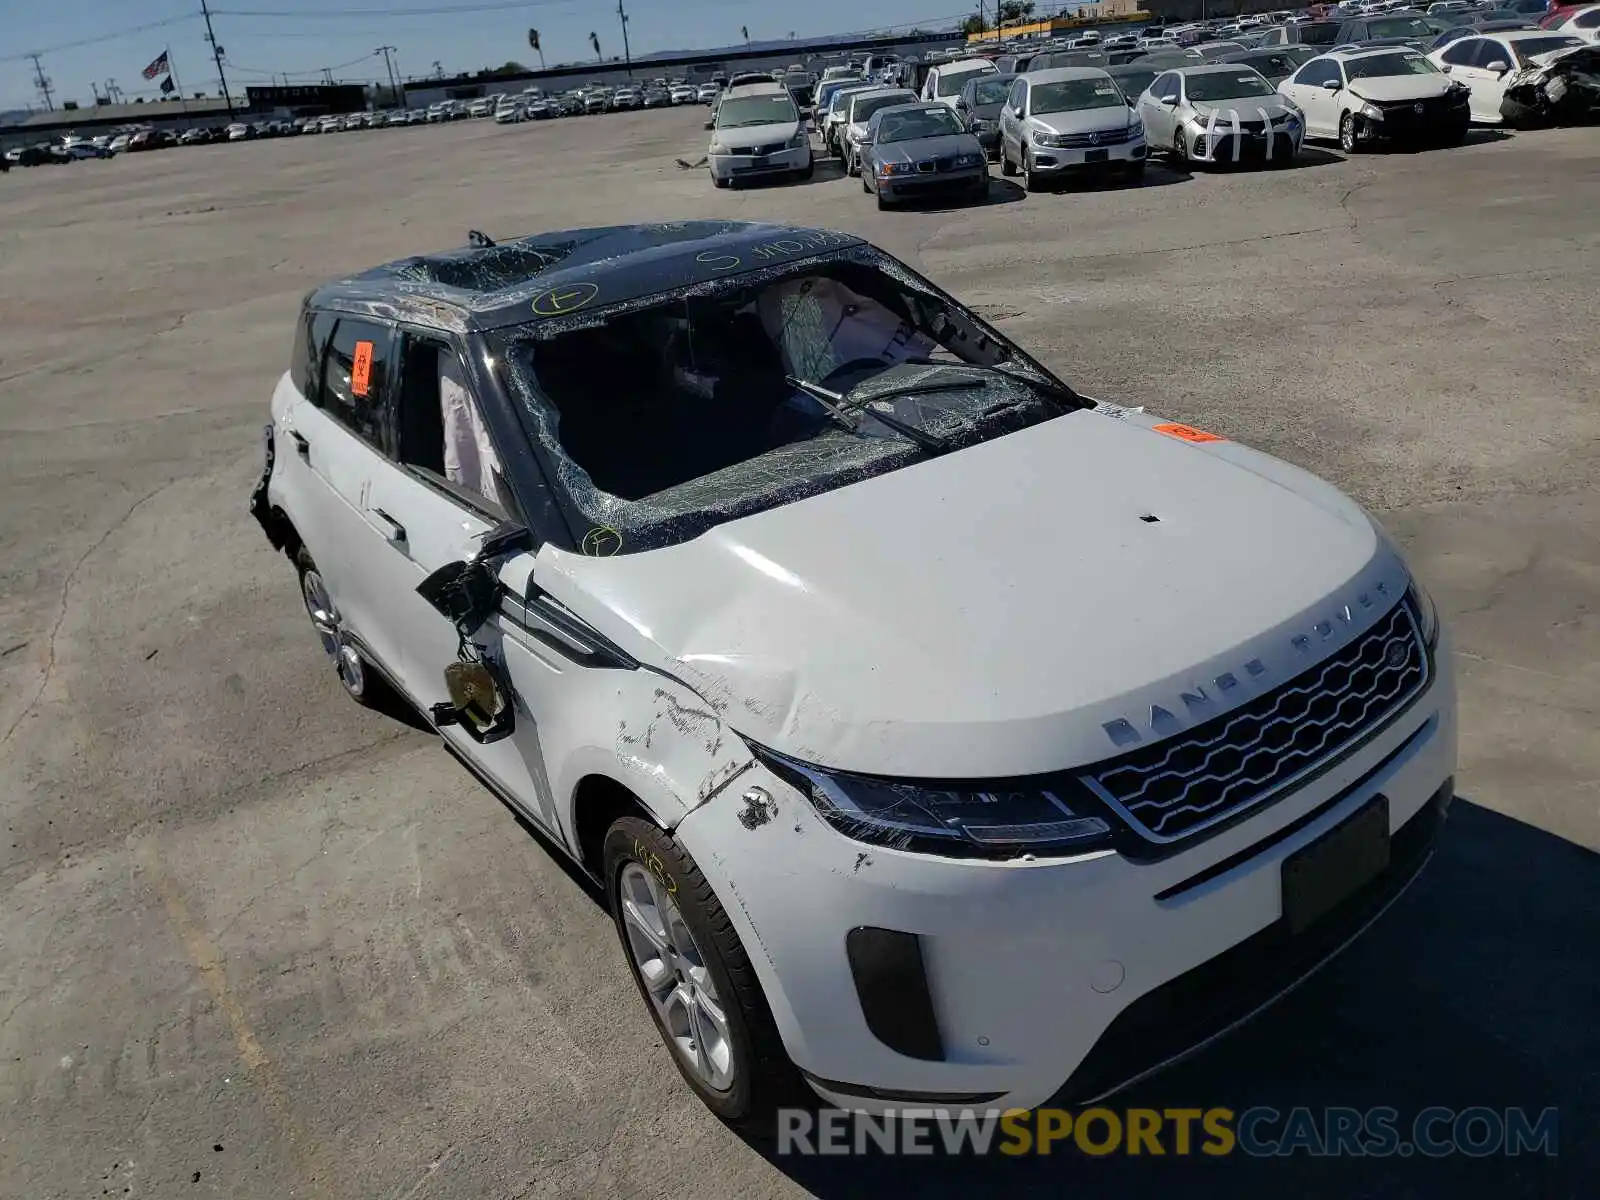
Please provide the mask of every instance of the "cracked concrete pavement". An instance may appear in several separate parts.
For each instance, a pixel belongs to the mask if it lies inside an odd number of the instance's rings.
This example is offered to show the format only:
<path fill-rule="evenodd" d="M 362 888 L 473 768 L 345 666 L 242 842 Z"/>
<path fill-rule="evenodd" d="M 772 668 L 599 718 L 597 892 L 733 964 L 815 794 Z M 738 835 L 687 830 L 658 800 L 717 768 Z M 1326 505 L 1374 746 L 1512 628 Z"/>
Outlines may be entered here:
<path fill-rule="evenodd" d="M 1135 1103 L 1561 1106 L 1560 1159 L 1209 1163 L 1245 1195 L 1578 1195 L 1594 1160 L 1600 795 L 1600 369 L 1595 366 L 1600 148 L 1594 129 L 1479 137 L 1460 150 L 1341 159 L 1322 150 L 1291 171 L 1182 175 L 1154 167 L 1146 186 L 1027 197 L 996 177 L 984 208 L 882 213 L 832 169 L 809 185 L 722 192 L 672 160 L 703 153 L 699 109 L 503 128 L 481 123 L 210 147 L 12 173 L 0 181 L 0 882 L 0 1195 L 37 1199 L 101 1194 L 354 1197 L 851 1195 L 886 1187 L 946 1195 L 1039 1189 L 1154 1196 L 1186 1181 L 1178 1166 L 1132 1160 L 957 1164 L 778 1161 L 709 1118 L 678 1080 L 628 979 L 607 920 L 589 893 L 423 733 L 346 702 L 308 631 L 289 565 L 271 553 L 244 511 L 270 388 L 287 361 L 297 298 L 318 279 L 466 237 L 625 221 L 718 215 L 850 228 L 915 261 L 1092 396 L 1160 410 L 1322 472 L 1376 510 L 1409 549 L 1455 631 L 1462 720 L 1461 803 L 1430 873 L 1370 936 L 1274 1012 L 1129 1099 Z"/>

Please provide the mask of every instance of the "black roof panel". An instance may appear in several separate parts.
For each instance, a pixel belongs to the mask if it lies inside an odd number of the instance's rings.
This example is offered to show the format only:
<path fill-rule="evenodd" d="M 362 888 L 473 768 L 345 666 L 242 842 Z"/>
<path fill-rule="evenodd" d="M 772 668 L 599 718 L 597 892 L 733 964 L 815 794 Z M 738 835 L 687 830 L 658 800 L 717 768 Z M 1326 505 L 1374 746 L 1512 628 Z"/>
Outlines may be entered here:
<path fill-rule="evenodd" d="M 863 243 L 853 235 L 826 230 L 744 222 L 688 221 L 562 231 L 533 235 L 482 248 L 469 247 L 400 260 L 329 285 L 314 294 L 313 300 L 336 304 L 342 299 L 378 313 L 427 315 L 429 323 L 489 328 L 566 315 L 594 306 L 614 304 Z"/>

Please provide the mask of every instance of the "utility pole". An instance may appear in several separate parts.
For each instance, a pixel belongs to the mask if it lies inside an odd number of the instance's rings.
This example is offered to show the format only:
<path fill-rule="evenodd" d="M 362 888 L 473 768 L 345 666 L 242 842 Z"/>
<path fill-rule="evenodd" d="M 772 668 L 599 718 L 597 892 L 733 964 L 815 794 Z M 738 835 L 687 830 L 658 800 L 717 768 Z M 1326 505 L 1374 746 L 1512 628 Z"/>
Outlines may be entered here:
<path fill-rule="evenodd" d="M 54 111 L 52 81 L 44 74 L 40 60 L 41 56 L 37 52 L 25 56 L 31 59 L 35 67 L 35 76 L 34 83 L 36 88 L 42 95 L 49 111 Z"/>
<path fill-rule="evenodd" d="M 628 17 L 624 10 L 622 0 L 619 0 L 617 10 L 624 40 L 624 50 L 625 64 L 629 78 L 631 79 L 631 55 L 629 49 L 628 28 Z"/>
<path fill-rule="evenodd" d="M 334 81 L 329 67 L 322 68 L 323 80 L 326 85 L 333 86 Z"/>
<path fill-rule="evenodd" d="M 401 93 L 390 55 L 397 52 L 397 47 L 386 45 L 377 48 L 374 53 L 383 55 L 391 86 L 391 98 L 398 102 L 399 107 L 403 108 L 407 107 L 404 97 Z"/>
<path fill-rule="evenodd" d="M 218 45 L 214 36 L 207 0 L 199 0 L 207 30 L 206 40 L 212 45 L 214 59 L 218 72 L 223 97 L 227 105 L 230 120 L 236 115 L 226 79 L 223 65 L 224 49 Z"/>

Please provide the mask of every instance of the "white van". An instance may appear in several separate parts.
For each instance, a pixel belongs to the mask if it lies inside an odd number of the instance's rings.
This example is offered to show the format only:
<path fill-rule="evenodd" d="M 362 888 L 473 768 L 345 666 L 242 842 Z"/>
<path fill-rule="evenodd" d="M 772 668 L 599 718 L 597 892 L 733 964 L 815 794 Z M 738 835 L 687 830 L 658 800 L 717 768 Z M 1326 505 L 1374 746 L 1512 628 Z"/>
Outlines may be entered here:
<path fill-rule="evenodd" d="M 999 72 L 993 62 L 984 58 L 970 58 L 933 67 L 926 78 L 921 97 L 924 101 L 940 102 L 953 108 L 966 82 L 976 74 L 993 74 Z"/>

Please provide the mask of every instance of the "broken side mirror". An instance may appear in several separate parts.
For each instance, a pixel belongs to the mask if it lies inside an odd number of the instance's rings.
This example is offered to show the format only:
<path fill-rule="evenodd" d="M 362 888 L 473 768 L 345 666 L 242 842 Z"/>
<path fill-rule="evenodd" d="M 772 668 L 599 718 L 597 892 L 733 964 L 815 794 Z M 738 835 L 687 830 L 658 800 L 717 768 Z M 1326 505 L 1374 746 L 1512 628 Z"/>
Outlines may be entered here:
<path fill-rule="evenodd" d="M 499 583 L 497 576 L 486 562 L 476 558 L 469 561 L 457 561 L 447 564 L 428 575 L 416 589 L 427 602 L 448 619 L 464 637 L 483 624 L 498 607 Z"/>
<path fill-rule="evenodd" d="M 514 728 L 514 707 L 511 700 L 512 693 L 495 664 L 481 658 L 451 662 L 445 669 L 444 674 L 449 700 L 432 706 L 429 715 L 437 726 L 458 725 L 475 741 L 481 744 L 493 743 L 510 735 Z"/>

